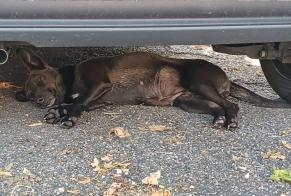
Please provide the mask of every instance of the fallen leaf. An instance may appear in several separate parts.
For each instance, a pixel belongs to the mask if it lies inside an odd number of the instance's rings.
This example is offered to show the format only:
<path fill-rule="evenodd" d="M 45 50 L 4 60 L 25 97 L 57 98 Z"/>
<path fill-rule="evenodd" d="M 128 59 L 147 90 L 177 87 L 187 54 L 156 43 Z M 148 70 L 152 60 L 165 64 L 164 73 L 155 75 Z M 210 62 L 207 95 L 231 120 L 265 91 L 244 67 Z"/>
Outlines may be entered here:
<path fill-rule="evenodd" d="M 283 131 L 279 132 L 279 135 L 282 136 L 286 136 L 290 134 L 291 133 L 291 129 L 290 129 Z"/>
<path fill-rule="evenodd" d="M 87 185 L 85 184 L 90 184 L 91 183 L 91 179 L 88 177 L 87 177 L 83 179 L 79 181 L 78 180 L 78 184 Z"/>
<path fill-rule="evenodd" d="M 258 76 L 263 76 L 263 75 L 262 71 L 258 70 L 256 72 L 257 77 Z"/>
<path fill-rule="evenodd" d="M 23 174 L 30 176 L 35 176 L 32 172 L 25 168 L 23 170 Z"/>
<path fill-rule="evenodd" d="M 290 183 L 291 183 L 291 169 L 274 169 L 272 172 L 272 174 L 270 178 L 271 180 L 276 181 L 284 181 Z"/>
<path fill-rule="evenodd" d="M 101 170 L 100 166 L 98 165 L 100 164 L 98 159 L 96 158 L 94 158 L 93 163 L 92 161 L 91 166 L 95 169 L 92 171 L 96 171 L 97 172 Z"/>
<path fill-rule="evenodd" d="M 18 88 L 17 89 L 21 88 L 21 87 L 14 85 L 10 82 L 0 82 L 0 89 L 2 90 L 6 90 L 14 88 Z"/>
<path fill-rule="evenodd" d="M 22 173 L 25 175 L 27 180 L 34 181 L 38 181 L 41 179 L 36 175 L 32 173 L 32 172 L 25 168 L 24 168 Z"/>
<path fill-rule="evenodd" d="M 235 155 L 231 155 L 231 159 L 234 161 L 238 161 L 242 158 Z"/>
<path fill-rule="evenodd" d="M 194 48 L 192 49 L 199 50 L 211 50 L 211 47 L 207 45 L 194 45 L 190 47 Z"/>
<path fill-rule="evenodd" d="M 172 129 L 171 127 L 168 127 L 164 125 L 152 125 L 150 126 L 146 127 L 148 128 L 139 128 L 140 130 L 145 131 L 159 132 L 168 131 Z"/>
<path fill-rule="evenodd" d="M 159 171 L 152 173 L 150 173 L 150 175 L 144 178 L 142 181 L 143 184 L 153 185 L 157 185 L 159 184 L 159 180 L 161 176 L 161 172 L 159 169 Z"/>
<path fill-rule="evenodd" d="M 76 195 L 80 194 L 80 190 L 66 190 L 67 193 L 70 193 Z"/>
<path fill-rule="evenodd" d="M 163 189 L 161 190 L 155 191 L 151 193 L 151 196 L 171 196 L 172 195 L 170 191 L 168 190 Z"/>
<path fill-rule="evenodd" d="M 120 187 L 121 189 L 121 185 L 123 184 L 119 183 L 113 182 L 115 183 L 112 183 L 110 187 L 104 192 L 103 196 L 116 196 L 116 192 L 117 192 Z"/>
<path fill-rule="evenodd" d="M 125 172 L 128 171 L 128 166 L 131 164 L 127 162 L 114 162 L 112 161 L 108 162 L 104 161 L 100 161 L 96 158 L 95 157 L 93 163 L 91 163 L 91 166 L 94 167 L 94 171 L 100 173 L 107 173 L 113 170 L 114 169 L 120 169 Z"/>
<path fill-rule="evenodd" d="M 112 161 L 113 156 L 110 154 L 107 155 L 101 158 L 102 161 L 106 161 L 107 162 Z"/>
<path fill-rule="evenodd" d="M 108 162 L 107 164 L 107 162 L 103 164 L 103 168 L 108 171 L 110 171 L 117 168 L 123 170 L 127 170 L 127 169 L 130 164 L 131 163 L 126 162 L 122 163 L 116 162 Z"/>
<path fill-rule="evenodd" d="M 65 149 L 61 151 L 57 154 L 60 156 L 68 155 L 72 153 L 74 151 L 67 149 Z"/>
<path fill-rule="evenodd" d="M 208 156 L 209 155 L 209 151 L 205 149 L 203 149 L 202 151 L 201 149 L 201 154 L 204 156 Z"/>
<path fill-rule="evenodd" d="M 36 123 L 33 123 L 27 126 L 31 127 L 34 127 L 42 125 L 42 123 L 40 122 Z"/>
<path fill-rule="evenodd" d="M 153 125 L 148 127 L 150 131 L 159 132 L 171 130 L 171 127 L 169 127 L 162 125 Z"/>
<path fill-rule="evenodd" d="M 286 141 L 282 141 L 282 144 L 285 148 L 290 149 L 291 149 L 291 144 Z"/>
<path fill-rule="evenodd" d="M 109 132 L 111 134 L 109 135 L 114 134 L 118 137 L 121 138 L 127 138 L 131 136 L 128 131 L 121 127 L 116 127 L 111 129 L 110 130 Z"/>
<path fill-rule="evenodd" d="M 6 169 L 4 170 L 9 171 L 13 168 L 14 165 L 15 164 L 11 163 L 9 165 L 4 168 Z"/>
<path fill-rule="evenodd" d="M 177 137 L 176 136 L 174 137 L 167 138 L 165 139 L 160 141 L 161 144 L 167 144 L 165 145 L 170 144 L 181 144 L 181 143 Z"/>
<path fill-rule="evenodd" d="M 11 172 L 3 170 L 4 169 L 0 169 L 0 176 L 7 177 L 11 177 L 12 176 Z"/>
<path fill-rule="evenodd" d="M 262 154 L 262 158 L 267 159 L 274 159 L 285 160 L 286 158 L 286 156 L 281 153 L 281 152 L 273 150 L 268 150 L 267 152 L 263 153 Z"/>

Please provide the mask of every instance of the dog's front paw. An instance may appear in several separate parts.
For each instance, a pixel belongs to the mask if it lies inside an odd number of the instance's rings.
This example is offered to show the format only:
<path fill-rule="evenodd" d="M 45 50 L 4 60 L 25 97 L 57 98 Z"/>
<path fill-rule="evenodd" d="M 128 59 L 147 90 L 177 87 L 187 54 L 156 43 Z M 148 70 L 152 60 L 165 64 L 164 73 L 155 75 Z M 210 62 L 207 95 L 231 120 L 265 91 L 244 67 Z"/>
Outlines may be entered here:
<path fill-rule="evenodd" d="M 232 130 L 238 128 L 238 123 L 237 118 L 232 118 L 228 120 L 226 126 L 227 129 Z"/>
<path fill-rule="evenodd" d="M 47 113 L 44 117 L 45 122 L 49 123 L 50 124 L 55 124 L 60 122 L 68 113 L 67 109 L 65 107 L 61 106 L 59 106 L 49 109 Z"/>
<path fill-rule="evenodd" d="M 61 121 L 61 125 L 59 125 L 63 128 L 68 129 L 73 127 L 74 126 L 75 126 L 77 119 L 76 117 L 71 117 L 68 116 L 64 117 Z"/>
<path fill-rule="evenodd" d="M 49 109 L 47 113 L 44 118 L 45 121 L 50 124 L 55 124 L 60 123 L 60 127 L 65 128 L 67 129 L 72 127 L 76 124 L 77 118 L 76 116 L 75 118 L 73 111 L 74 111 L 70 105 L 62 105 L 64 106 L 59 106 Z"/>
<path fill-rule="evenodd" d="M 226 119 L 225 116 L 218 116 L 214 118 L 213 122 L 213 126 L 216 128 L 220 128 L 224 127 L 226 123 Z"/>

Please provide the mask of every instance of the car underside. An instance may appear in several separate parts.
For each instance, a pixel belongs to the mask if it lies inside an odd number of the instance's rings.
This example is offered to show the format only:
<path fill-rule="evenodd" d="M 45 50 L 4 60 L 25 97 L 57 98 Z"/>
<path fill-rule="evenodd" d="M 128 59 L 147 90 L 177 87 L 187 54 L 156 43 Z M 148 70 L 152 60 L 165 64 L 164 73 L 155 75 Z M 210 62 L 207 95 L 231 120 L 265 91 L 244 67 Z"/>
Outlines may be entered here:
<path fill-rule="evenodd" d="M 225 0 L 184 0 L 180 1 L 174 0 L 142 0 L 138 1 L 126 0 L 113 0 L 109 1 L 95 0 L 81 0 L 71 1 L 67 0 L 53 1 L 30 1 L 17 0 L 4 2 L 0 8 L 0 64 L 6 63 L 10 48 L 28 45 L 39 47 L 82 47 L 105 46 L 133 46 L 156 45 L 198 45 L 203 44 L 212 45 L 214 51 L 236 55 L 246 55 L 260 60 L 265 75 L 272 88 L 283 98 L 291 102 L 291 22 L 291 1 L 265 1 L 253 0 L 249 1 Z"/>

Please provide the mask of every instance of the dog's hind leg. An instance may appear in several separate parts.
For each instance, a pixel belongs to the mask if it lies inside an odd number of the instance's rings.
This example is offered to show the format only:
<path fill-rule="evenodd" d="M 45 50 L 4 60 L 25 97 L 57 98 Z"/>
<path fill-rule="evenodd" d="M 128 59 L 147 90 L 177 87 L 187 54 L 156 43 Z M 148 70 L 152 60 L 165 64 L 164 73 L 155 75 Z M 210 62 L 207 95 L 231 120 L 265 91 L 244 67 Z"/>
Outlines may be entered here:
<path fill-rule="evenodd" d="M 227 100 L 219 94 L 215 88 L 210 85 L 202 84 L 197 85 L 199 86 L 195 86 L 195 89 L 192 89 L 196 92 L 197 92 L 207 99 L 221 106 L 225 111 L 226 123 L 226 127 L 229 128 L 235 128 L 238 126 L 237 117 L 237 116 L 239 109 L 238 105 Z M 191 87 L 190 90 L 192 90 Z"/>
<path fill-rule="evenodd" d="M 214 118 L 213 123 L 214 126 L 219 128 L 225 126 L 226 121 L 224 109 L 219 105 L 211 101 L 204 99 L 202 96 L 196 95 L 190 92 L 188 92 L 178 97 L 174 100 L 173 105 L 182 109 L 185 111 L 192 113 L 200 113 L 209 114 L 213 115 Z"/>

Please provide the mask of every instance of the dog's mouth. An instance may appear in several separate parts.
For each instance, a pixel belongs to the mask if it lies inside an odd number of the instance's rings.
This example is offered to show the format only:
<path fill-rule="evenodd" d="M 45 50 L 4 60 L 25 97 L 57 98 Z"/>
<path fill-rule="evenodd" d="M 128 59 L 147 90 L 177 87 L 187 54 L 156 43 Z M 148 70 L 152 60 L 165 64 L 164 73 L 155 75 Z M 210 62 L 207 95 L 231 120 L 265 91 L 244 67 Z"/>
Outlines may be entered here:
<path fill-rule="evenodd" d="M 47 107 L 50 107 L 54 105 L 56 101 L 56 98 L 52 98 L 48 104 Z"/>
<path fill-rule="evenodd" d="M 37 105 L 36 106 L 42 109 L 50 108 L 51 107 L 56 104 L 56 98 L 52 97 L 54 98 L 48 99 L 50 100 L 45 101 L 42 103 L 33 102 Z"/>

